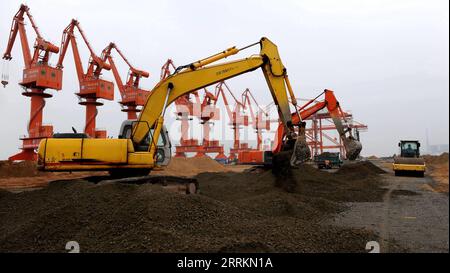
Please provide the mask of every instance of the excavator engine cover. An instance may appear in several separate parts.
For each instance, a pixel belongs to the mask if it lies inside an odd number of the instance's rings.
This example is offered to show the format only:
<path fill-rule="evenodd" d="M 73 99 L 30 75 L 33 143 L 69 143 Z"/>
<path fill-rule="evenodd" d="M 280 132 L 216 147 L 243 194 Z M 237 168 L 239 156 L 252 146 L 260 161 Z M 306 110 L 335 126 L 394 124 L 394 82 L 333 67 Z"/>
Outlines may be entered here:
<path fill-rule="evenodd" d="M 344 146 L 346 147 L 346 155 L 349 160 L 353 160 L 357 159 L 362 149 L 362 144 L 358 141 L 357 140 L 352 138 L 353 137 L 348 137 L 343 139 L 344 142 Z"/>

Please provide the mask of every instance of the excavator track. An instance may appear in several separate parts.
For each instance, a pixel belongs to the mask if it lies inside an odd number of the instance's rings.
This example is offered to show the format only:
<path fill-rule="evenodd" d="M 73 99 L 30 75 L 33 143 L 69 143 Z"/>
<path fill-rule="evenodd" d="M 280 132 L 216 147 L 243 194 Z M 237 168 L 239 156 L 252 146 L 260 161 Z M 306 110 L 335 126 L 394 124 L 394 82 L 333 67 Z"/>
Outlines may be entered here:
<path fill-rule="evenodd" d="M 191 178 L 171 176 L 156 176 L 146 175 L 148 176 L 131 177 L 112 179 L 102 180 L 101 183 L 108 183 L 113 182 L 117 183 L 122 183 L 141 184 L 148 183 L 161 185 L 165 189 L 175 192 L 183 194 L 195 194 L 199 192 L 199 184 L 196 178 Z"/>

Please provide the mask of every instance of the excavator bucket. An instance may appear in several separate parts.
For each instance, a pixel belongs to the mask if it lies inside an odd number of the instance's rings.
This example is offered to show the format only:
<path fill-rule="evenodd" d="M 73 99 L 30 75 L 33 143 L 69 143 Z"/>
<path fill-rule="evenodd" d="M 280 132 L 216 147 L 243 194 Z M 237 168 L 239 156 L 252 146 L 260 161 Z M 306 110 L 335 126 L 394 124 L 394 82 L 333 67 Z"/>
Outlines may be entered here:
<path fill-rule="evenodd" d="M 347 158 L 350 160 L 354 160 L 357 159 L 362 149 L 362 144 L 357 140 L 350 136 L 351 137 L 347 137 L 343 138 L 343 140 L 346 151 Z"/>
<path fill-rule="evenodd" d="M 339 133 L 343 142 L 346 151 L 347 159 L 352 160 L 353 160 L 357 159 L 362 149 L 362 144 L 352 136 L 350 131 L 346 131 L 342 123 L 341 117 L 335 114 L 332 118 L 337 130 Z M 347 138 L 346 133 L 347 132 L 349 132 L 350 134 Z"/>
<path fill-rule="evenodd" d="M 301 125 L 299 132 L 299 134 L 296 139 L 291 159 L 291 166 L 296 166 L 301 164 L 311 159 L 311 152 L 308 144 L 306 140 L 305 127 Z"/>

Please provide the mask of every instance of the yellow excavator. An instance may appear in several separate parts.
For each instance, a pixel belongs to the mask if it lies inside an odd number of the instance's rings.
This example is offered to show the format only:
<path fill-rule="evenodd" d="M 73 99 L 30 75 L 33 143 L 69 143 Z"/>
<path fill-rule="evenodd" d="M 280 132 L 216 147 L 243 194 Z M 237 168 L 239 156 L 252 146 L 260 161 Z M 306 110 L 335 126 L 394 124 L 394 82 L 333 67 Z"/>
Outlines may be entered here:
<path fill-rule="evenodd" d="M 232 47 L 212 56 L 177 68 L 173 74 L 158 83 L 151 92 L 137 120 L 127 120 L 122 124 L 119 139 L 100 139 L 88 138 L 82 134 L 64 134 L 56 135 L 52 138 L 43 139 L 40 143 L 38 153 L 38 169 L 45 171 L 108 171 L 113 176 L 129 177 L 134 176 L 144 176 L 157 166 L 167 164 L 170 159 L 170 143 L 167 131 L 163 125 L 166 108 L 179 97 L 215 83 L 261 68 L 278 111 L 279 117 L 284 127 L 287 137 L 283 144 L 283 151 L 288 150 L 292 152 L 291 165 L 297 165 L 309 160 L 311 156 L 304 132 L 305 123 L 301 119 L 300 114 L 297 123 L 292 123 L 292 115 L 289 102 L 297 109 L 297 103 L 289 81 L 287 71 L 282 62 L 276 45 L 266 38 L 262 38 L 260 41 L 240 49 Z M 213 63 L 256 45 L 260 45 L 260 53 L 246 58 L 217 64 Z M 361 145 L 357 143 L 356 147 L 360 149 Z"/>

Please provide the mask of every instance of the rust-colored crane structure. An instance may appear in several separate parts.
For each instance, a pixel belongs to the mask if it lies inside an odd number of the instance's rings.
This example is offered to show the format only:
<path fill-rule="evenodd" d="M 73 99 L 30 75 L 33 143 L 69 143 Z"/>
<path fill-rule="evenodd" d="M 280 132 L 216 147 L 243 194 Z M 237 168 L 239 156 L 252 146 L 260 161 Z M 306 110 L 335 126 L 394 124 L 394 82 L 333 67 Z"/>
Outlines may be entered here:
<path fill-rule="evenodd" d="M 220 117 L 220 113 L 214 103 L 217 98 L 205 88 L 203 88 L 204 97 L 201 99 L 198 91 L 188 95 L 182 96 L 175 101 L 176 109 L 177 119 L 181 121 L 181 132 L 180 143 L 175 146 L 176 150 L 175 157 L 186 157 L 186 153 L 195 153 L 195 157 L 201 157 L 216 153 L 217 154 L 214 159 L 221 162 L 225 162 L 227 158 L 224 153 L 223 145 L 220 145 L 219 140 L 210 140 L 210 130 L 211 120 L 216 120 Z M 203 134 L 202 142 L 193 137 L 189 137 L 189 121 L 193 119 L 195 117 L 199 119 L 202 126 Z M 171 75 L 171 70 L 176 70 L 176 67 L 171 59 L 168 59 L 161 69 L 161 80 Z"/>
<path fill-rule="evenodd" d="M 116 44 L 111 42 L 102 52 L 102 56 L 101 57 L 102 61 L 108 60 L 121 95 L 121 99 L 120 103 L 122 107 L 122 111 L 127 113 L 127 119 L 137 119 L 137 113 L 141 111 L 137 106 L 143 106 L 145 103 L 150 91 L 146 90 L 140 88 L 139 85 L 141 78 L 149 78 L 149 73 L 145 71 L 137 69 L 133 66 L 131 64 L 121 51 Z M 125 83 L 122 80 L 119 73 L 115 63 L 111 54 L 112 49 L 115 49 L 118 54 L 128 66 L 129 68 L 127 79 Z"/>
<path fill-rule="evenodd" d="M 306 119 L 306 121 L 311 121 L 310 125 L 305 129 L 306 133 L 307 141 L 311 148 L 313 155 L 317 155 L 329 150 L 339 150 L 340 154 L 345 158 L 346 154 L 345 148 L 341 138 L 332 136 L 329 132 L 335 132 L 337 128 L 336 127 L 332 120 L 332 118 L 329 113 L 325 112 L 318 112 L 311 116 Z M 357 140 L 359 141 L 359 133 L 362 132 L 367 131 L 368 126 L 364 124 L 353 119 L 353 115 L 351 113 L 343 111 L 343 118 L 345 118 L 345 125 L 348 129 L 353 130 Z"/>
<path fill-rule="evenodd" d="M 189 138 L 189 122 L 194 114 L 194 102 L 192 102 L 189 93 L 188 95 L 182 96 L 175 101 L 177 120 L 181 120 L 181 134 L 180 141 L 179 145 L 175 146 L 176 150 L 175 157 L 186 157 L 186 153 L 191 152 L 197 152 L 200 146 L 198 139 L 192 138 L 194 137 Z M 171 59 L 168 59 L 161 68 L 160 80 L 163 80 L 171 75 L 171 70 L 175 71 L 176 67 Z M 199 104 L 200 100 L 197 92 L 192 93 L 196 99 L 196 102 Z"/>
<path fill-rule="evenodd" d="M 7 47 L 3 55 L 3 59 L 8 61 L 12 59 L 11 52 L 18 33 L 19 33 L 21 44 L 25 68 L 24 67 L 22 80 L 19 84 L 24 88 L 23 96 L 30 97 L 31 103 L 30 118 L 28 126 L 28 136 L 21 137 L 22 143 L 21 152 L 10 157 L 9 161 L 22 160 L 37 160 L 37 155 L 35 152 L 41 139 L 53 136 L 53 126 L 49 125 L 42 125 L 43 111 L 45 104 L 45 99 L 53 96 L 48 93 L 44 93 L 46 89 L 62 90 L 62 70 L 49 65 L 49 61 L 51 53 L 59 53 L 59 48 L 43 38 L 35 22 L 26 5 L 21 5 L 18 12 L 14 16 L 9 36 Z M 36 35 L 33 54 L 31 54 L 25 27 L 25 16 L 27 16 Z M 2 83 L 5 87 L 8 83 L 8 75 L 2 75 Z"/>
<path fill-rule="evenodd" d="M 97 107 L 104 104 L 97 99 L 114 100 L 114 83 L 100 78 L 103 70 L 110 70 L 111 66 L 105 61 L 95 54 L 95 53 L 87 39 L 78 21 L 73 18 L 71 22 L 64 30 L 61 43 L 61 51 L 56 68 L 63 69 L 63 63 L 69 44 L 71 45 L 80 89 L 79 93 L 76 94 L 80 99 L 79 104 L 86 107 L 86 118 L 84 132 L 91 137 L 98 138 L 106 138 L 107 133 L 106 130 L 100 130 L 96 129 L 96 119 L 98 112 Z M 75 28 L 77 28 L 83 39 L 90 53 L 90 56 L 86 73 L 84 71 L 80 56 L 76 39 L 74 32 Z"/>
<path fill-rule="evenodd" d="M 242 114 L 245 107 L 242 102 L 239 101 L 228 86 L 225 81 L 222 81 L 217 84 L 215 88 L 215 96 L 216 98 L 215 103 L 217 103 L 219 96 L 222 96 L 230 122 L 231 127 L 233 130 L 233 145 L 230 149 L 228 160 L 231 162 L 236 161 L 239 151 L 245 150 L 249 149 L 248 143 L 241 143 L 240 138 L 240 132 L 241 126 L 249 126 L 248 115 Z M 230 94 L 235 103 L 234 109 L 231 110 L 227 97 L 225 93 L 225 89 L 229 95 Z"/>
<path fill-rule="evenodd" d="M 223 145 L 221 145 L 219 140 L 215 140 L 210 138 L 211 123 L 212 124 L 211 120 L 220 120 L 220 109 L 216 105 L 219 98 L 210 92 L 204 87 L 204 97 L 201 103 L 198 103 L 199 107 L 195 107 L 193 108 L 199 111 L 194 111 L 195 116 L 199 119 L 202 126 L 203 137 L 201 146 L 198 149 L 197 156 L 205 156 L 205 154 L 211 154 L 216 153 L 217 155 L 213 158 L 217 161 L 221 163 L 226 163 L 228 160 L 224 153 L 224 149 Z"/>
<path fill-rule="evenodd" d="M 262 150 L 262 134 L 263 130 L 270 131 L 270 121 L 269 114 L 260 106 L 255 98 L 249 88 L 246 88 L 242 94 L 242 104 L 244 107 L 244 109 L 248 108 L 250 113 L 251 121 L 252 126 L 255 131 L 257 138 L 257 145 L 256 150 Z M 256 113 L 253 108 L 253 104 L 256 106 L 257 110 Z"/>

